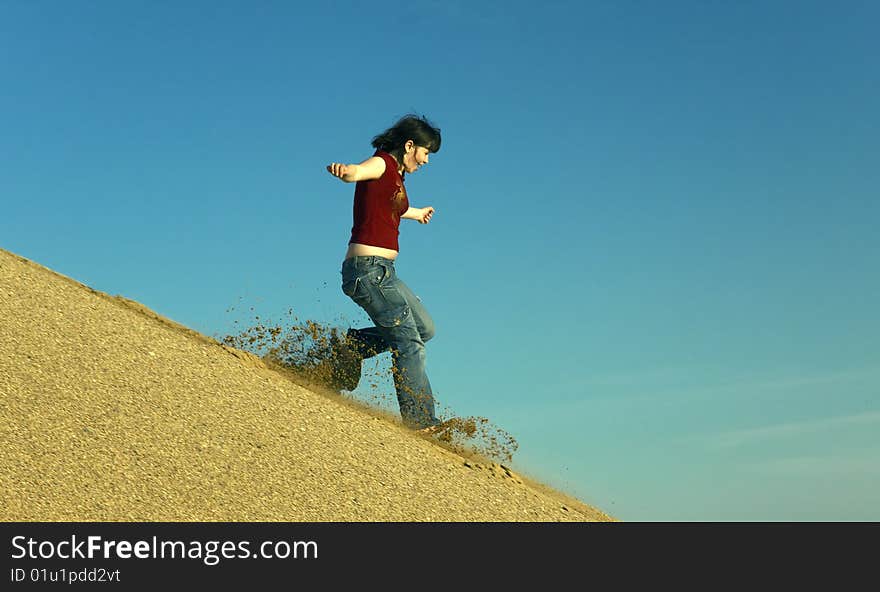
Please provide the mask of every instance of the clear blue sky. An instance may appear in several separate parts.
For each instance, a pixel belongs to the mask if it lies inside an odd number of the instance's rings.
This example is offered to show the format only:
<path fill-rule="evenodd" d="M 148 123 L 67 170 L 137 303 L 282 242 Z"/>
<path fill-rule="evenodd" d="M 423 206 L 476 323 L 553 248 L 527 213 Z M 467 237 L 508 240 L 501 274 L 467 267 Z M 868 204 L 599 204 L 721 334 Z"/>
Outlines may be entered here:
<path fill-rule="evenodd" d="M 289 307 L 301 318 L 358 325 L 367 318 L 339 291 L 340 265 L 350 233 L 353 186 L 339 182 L 323 170 L 328 161 L 358 162 L 371 154 L 370 139 L 410 110 L 425 114 L 443 130 L 443 149 L 406 182 L 413 205 L 437 208 L 429 226 L 403 220 L 398 271 L 432 311 L 439 332 L 428 348 L 428 372 L 440 403 L 461 415 L 486 416 L 518 439 L 513 466 L 626 520 L 877 520 L 880 485 L 880 205 L 880 36 L 880 5 L 874 2 L 753 1 L 604 2 L 154 2 L 1 0 L 0 5 L 0 246 L 110 294 L 121 294 L 208 335 L 224 336 L 252 305 L 265 317 L 281 317 Z"/>

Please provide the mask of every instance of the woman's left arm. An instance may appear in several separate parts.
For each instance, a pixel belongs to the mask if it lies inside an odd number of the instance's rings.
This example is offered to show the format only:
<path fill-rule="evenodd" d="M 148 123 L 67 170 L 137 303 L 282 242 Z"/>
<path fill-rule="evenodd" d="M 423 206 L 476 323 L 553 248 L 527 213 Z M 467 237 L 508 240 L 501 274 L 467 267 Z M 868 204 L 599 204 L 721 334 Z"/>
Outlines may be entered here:
<path fill-rule="evenodd" d="M 417 208 L 409 207 L 407 211 L 401 216 L 402 218 L 416 220 L 422 224 L 427 224 L 430 220 L 434 213 L 434 208 L 430 206 L 423 208 Z"/>

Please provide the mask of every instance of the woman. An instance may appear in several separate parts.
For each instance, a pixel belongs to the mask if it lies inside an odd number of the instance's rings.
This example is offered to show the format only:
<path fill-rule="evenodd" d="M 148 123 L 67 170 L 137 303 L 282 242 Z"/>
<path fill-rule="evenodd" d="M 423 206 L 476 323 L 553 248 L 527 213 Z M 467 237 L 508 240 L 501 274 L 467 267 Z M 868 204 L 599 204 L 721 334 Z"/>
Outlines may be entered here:
<path fill-rule="evenodd" d="M 392 351 L 393 377 L 402 419 L 407 427 L 433 433 L 440 423 L 436 416 L 434 399 L 425 368 L 425 343 L 435 334 L 433 321 L 419 299 L 397 276 L 394 263 L 399 253 L 399 224 L 401 218 L 414 220 L 427 225 L 435 212 L 433 207 L 415 208 L 410 206 L 404 183 L 406 174 L 414 172 L 429 163 L 429 154 L 438 152 L 441 144 L 441 132 L 423 117 L 409 115 L 402 118 L 393 126 L 373 139 L 374 155 L 358 164 L 332 163 L 326 167 L 327 171 L 345 182 L 355 182 L 352 232 L 342 269 L 342 291 L 369 314 L 376 326 L 348 331 L 345 344 L 334 342 L 334 378 L 337 387 L 347 390 L 356 389 L 360 376 L 362 359 L 387 351 Z"/>

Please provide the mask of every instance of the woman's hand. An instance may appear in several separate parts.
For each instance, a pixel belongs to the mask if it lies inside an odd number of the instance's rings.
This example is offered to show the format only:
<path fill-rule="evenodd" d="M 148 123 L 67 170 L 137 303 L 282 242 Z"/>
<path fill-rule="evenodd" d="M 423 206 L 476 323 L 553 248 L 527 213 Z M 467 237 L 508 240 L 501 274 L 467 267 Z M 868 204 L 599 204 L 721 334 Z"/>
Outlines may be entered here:
<path fill-rule="evenodd" d="M 428 224 L 434 213 L 434 208 L 430 206 L 423 208 L 417 208 L 409 207 L 407 211 L 401 216 L 402 218 L 415 220 L 422 224 Z"/>
<path fill-rule="evenodd" d="M 429 206 L 424 208 L 418 209 L 415 217 L 413 218 L 422 224 L 428 224 L 430 220 L 434 213 L 434 208 Z"/>
<path fill-rule="evenodd" d="M 352 165 L 348 165 L 341 163 L 332 163 L 326 167 L 326 168 L 329 173 L 345 181 L 349 181 L 354 175 L 356 168 Z"/>

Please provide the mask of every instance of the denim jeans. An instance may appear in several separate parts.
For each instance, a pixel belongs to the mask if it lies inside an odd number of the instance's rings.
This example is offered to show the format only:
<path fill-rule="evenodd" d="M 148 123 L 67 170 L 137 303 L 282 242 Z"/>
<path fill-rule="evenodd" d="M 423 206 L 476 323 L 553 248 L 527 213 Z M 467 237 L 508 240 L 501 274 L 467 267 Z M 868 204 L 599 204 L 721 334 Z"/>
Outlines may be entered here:
<path fill-rule="evenodd" d="M 376 325 L 372 327 L 350 330 L 348 336 L 362 357 L 370 357 L 390 350 L 392 354 L 393 378 L 402 420 L 408 427 L 419 429 L 438 424 L 432 390 L 425 370 L 426 360 L 425 343 L 435 334 L 433 321 L 419 299 L 397 276 L 393 260 L 375 256 L 356 256 L 344 260 L 342 267 L 342 291 L 364 310 Z"/>

